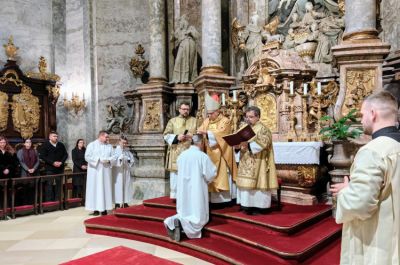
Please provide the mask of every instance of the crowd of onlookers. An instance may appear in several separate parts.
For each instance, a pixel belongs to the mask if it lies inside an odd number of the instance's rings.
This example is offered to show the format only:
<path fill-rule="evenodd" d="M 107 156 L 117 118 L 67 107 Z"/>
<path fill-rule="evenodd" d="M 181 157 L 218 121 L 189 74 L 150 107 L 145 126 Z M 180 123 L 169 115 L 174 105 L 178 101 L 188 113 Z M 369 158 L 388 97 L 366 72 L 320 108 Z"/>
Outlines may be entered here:
<path fill-rule="evenodd" d="M 58 136 L 57 132 L 53 131 L 49 135 L 49 139 L 35 148 L 32 143 L 32 139 L 26 139 L 22 144 L 17 144 L 15 148 L 10 145 L 6 137 L 0 135 L 0 179 L 9 179 L 23 177 L 32 177 L 42 175 L 49 175 L 64 174 L 65 164 L 68 157 L 67 151 L 63 143 L 58 141 Z M 62 178 L 49 178 L 43 182 L 43 202 L 59 200 L 60 196 Z M 85 152 L 85 143 L 83 139 L 78 139 L 75 147 L 72 151 L 73 173 L 85 172 L 87 168 L 87 163 L 84 158 Z M 19 185 L 16 191 L 15 205 L 25 205 L 32 204 L 34 199 L 34 182 L 26 182 Z M 84 193 L 83 189 L 84 185 L 85 173 L 72 178 L 72 197 L 82 197 Z M 0 195 L 1 207 L 2 205 L 2 195 Z M 3 188 L 1 188 L 1 194 L 3 193 Z"/>
<path fill-rule="evenodd" d="M 112 209 L 114 204 L 116 208 L 125 207 L 132 201 L 133 195 L 130 169 L 134 163 L 134 158 L 128 147 L 127 137 L 120 136 L 118 147 L 114 148 L 109 143 L 109 136 L 107 132 L 101 131 L 98 139 L 89 144 L 86 150 L 84 139 L 78 139 L 72 152 L 72 160 L 73 164 L 72 173 L 64 173 L 65 165 L 68 158 L 68 153 L 63 143 L 59 141 L 57 132 L 53 131 L 49 133 L 48 140 L 33 147 L 31 139 L 26 139 L 22 145 L 18 144 L 15 148 L 11 146 L 5 137 L 0 136 L 0 179 L 11 179 L 12 185 L 8 185 L 7 195 L 14 194 L 7 197 L 7 207 L 26 205 L 31 205 L 44 202 L 65 202 L 69 198 L 80 198 L 84 202 L 87 209 L 93 211 L 94 215 L 107 214 L 107 210 Z M 0 188 L 0 211 L 4 204 L 4 183 Z M 25 178 L 15 187 L 14 183 L 16 178 Z M 67 188 L 72 185 L 72 194 L 67 194 Z M 35 176 L 40 180 L 40 186 L 36 185 Z M 86 175 L 87 170 L 90 176 Z M 102 204 L 107 201 L 106 205 Z"/>

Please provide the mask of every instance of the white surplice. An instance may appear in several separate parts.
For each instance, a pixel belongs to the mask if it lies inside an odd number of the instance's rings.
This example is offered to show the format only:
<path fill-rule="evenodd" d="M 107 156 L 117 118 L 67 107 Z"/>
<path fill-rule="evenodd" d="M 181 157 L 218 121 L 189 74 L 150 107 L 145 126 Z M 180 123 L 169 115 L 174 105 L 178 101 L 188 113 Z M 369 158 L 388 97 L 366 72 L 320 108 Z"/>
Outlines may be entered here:
<path fill-rule="evenodd" d="M 177 174 L 174 172 L 170 171 L 170 198 L 172 199 L 176 199 L 176 191 L 177 181 L 176 183 Z M 174 140 L 177 136 L 176 134 L 168 134 L 164 136 L 164 140 L 168 143 L 169 146 L 171 146 Z"/>
<path fill-rule="evenodd" d="M 237 188 L 237 200 L 236 202 L 242 206 L 247 207 L 252 207 L 263 208 L 263 209 L 272 207 L 271 206 L 271 202 L 272 198 L 271 193 L 270 191 L 258 190 L 253 190 L 243 189 Z M 263 150 L 263 148 L 255 142 L 250 142 L 250 149 L 253 154 L 257 154 Z M 235 154 L 235 158 L 238 163 L 240 160 L 240 152 L 239 152 Z"/>
<path fill-rule="evenodd" d="M 131 172 L 131 168 L 134 164 L 134 158 L 132 153 L 128 150 L 124 150 L 119 146 L 117 146 L 114 151 L 114 156 L 117 160 L 115 165 L 112 169 L 114 180 L 114 202 L 120 204 L 127 203 L 131 203 L 133 199 L 133 192 Z"/>
<path fill-rule="evenodd" d="M 85 207 L 86 210 L 95 211 L 104 211 L 113 209 L 112 187 L 112 181 L 111 168 L 115 161 L 114 153 L 112 145 L 100 142 L 98 139 L 88 144 L 85 154 L 85 159 L 88 163 L 86 192 Z"/>
<path fill-rule="evenodd" d="M 195 146 L 191 146 L 189 149 L 182 152 L 177 161 L 178 170 L 177 183 L 177 214 L 167 218 L 164 221 L 165 226 L 171 229 L 174 229 L 174 221 L 177 217 L 180 221 L 183 229 L 188 238 L 201 238 L 201 230 L 208 221 L 209 219 L 209 208 L 208 185 L 214 178 L 217 174 L 217 170 L 215 166 L 208 156 Z"/>

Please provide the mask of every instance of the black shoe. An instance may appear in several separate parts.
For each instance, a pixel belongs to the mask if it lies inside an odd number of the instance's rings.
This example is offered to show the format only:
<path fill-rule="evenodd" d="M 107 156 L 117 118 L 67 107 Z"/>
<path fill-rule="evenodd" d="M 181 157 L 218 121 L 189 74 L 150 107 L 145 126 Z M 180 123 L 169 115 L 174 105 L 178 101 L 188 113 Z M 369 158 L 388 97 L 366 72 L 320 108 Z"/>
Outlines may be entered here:
<path fill-rule="evenodd" d="M 175 226 L 173 238 L 176 242 L 179 242 L 181 238 L 181 228 L 182 230 L 181 224 L 179 220 L 180 219 L 175 219 L 174 222 L 174 226 Z"/>
<path fill-rule="evenodd" d="M 89 215 L 98 216 L 100 214 L 99 211 L 94 211 L 94 212 Z"/>
<path fill-rule="evenodd" d="M 166 225 L 167 235 L 171 238 L 169 239 L 174 240 L 175 229 L 171 229 L 167 226 Z"/>
<path fill-rule="evenodd" d="M 126 208 L 130 206 L 126 203 L 123 204 L 124 208 Z"/>
<path fill-rule="evenodd" d="M 115 209 L 121 208 L 120 204 L 116 203 L 115 205 Z"/>
<path fill-rule="evenodd" d="M 101 213 L 102 217 L 103 216 L 107 215 L 107 210 L 106 210 L 102 212 Z"/>

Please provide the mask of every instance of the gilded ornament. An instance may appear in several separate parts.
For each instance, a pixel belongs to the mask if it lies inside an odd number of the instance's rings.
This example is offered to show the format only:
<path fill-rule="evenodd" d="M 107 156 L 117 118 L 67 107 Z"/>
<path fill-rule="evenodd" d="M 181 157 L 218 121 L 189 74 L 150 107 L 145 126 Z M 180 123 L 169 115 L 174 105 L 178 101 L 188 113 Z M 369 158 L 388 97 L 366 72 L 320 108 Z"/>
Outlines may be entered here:
<path fill-rule="evenodd" d="M 51 85 L 46 86 L 46 87 L 49 92 L 49 97 L 52 104 L 56 104 L 60 95 L 60 84 L 57 83 L 55 86 L 49 86 Z"/>
<path fill-rule="evenodd" d="M 6 56 L 8 57 L 8 60 L 15 61 L 16 59 L 17 52 L 19 48 L 14 45 L 13 40 L 13 36 L 11 35 L 8 40 L 8 43 L 3 45 L 3 46 L 5 49 Z"/>
<path fill-rule="evenodd" d="M 204 94 L 201 94 L 199 97 L 199 108 L 196 115 L 197 123 L 197 127 L 200 127 L 203 122 L 204 118 L 203 116 L 205 112 L 205 105 Z"/>
<path fill-rule="evenodd" d="M 161 130 L 161 105 L 159 101 L 152 101 L 150 102 L 146 102 L 147 109 L 146 114 L 144 121 L 143 128 L 144 131 L 154 131 Z"/>
<path fill-rule="evenodd" d="M 146 70 L 149 65 L 149 61 L 145 60 L 144 57 L 145 50 L 141 44 L 139 44 L 135 50 L 136 56 L 137 57 L 133 57 L 130 62 L 130 68 L 135 78 L 141 78 L 144 74 Z"/>
<path fill-rule="evenodd" d="M 8 95 L 5 93 L 0 91 L 0 131 L 3 131 L 7 129 L 8 117 L 8 108 L 9 110 Z"/>
<path fill-rule="evenodd" d="M 14 130 L 20 133 L 22 138 L 26 139 L 32 137 L 34 132 L 37 132 L 39 128 L 40 112 L 40 107 L 38 98 L 32 95 L 32 90 L 27 86 L 23 84 L 20 94 L 15 94 L 12 98 L 12 115 L 14 127 Z"/>
<path fill-rule="evenodd" d="M 346 93 L 345 100 L 344 104 L 342 108 L 342 115 L 346 115 L 351 109 L 356 109 L 360 110 L 363 99 L 368 96 L 372 93 L 375 87 L 375 69 L 364 69 L 362 70 L 348 70 L 346 74 Z"/>
<path fill-rule="evenodd" d="M 242 26 L 237 18 L 234 18 L 231 24 L 232 31 L 231 32 L 231 42 L 233 47 L 235 51 L 238 51 L 239 49 L 243 49 L 245 45 L 244 41 L 240 38 L 241 33 L 244 31 L 245 27 L 246 26 Z"/>
<path fill-rule="evenodd" d="M 298 183 L 300 187 L 311 187 L 315 184 L 318 172 L 317 167 L 313 165 L 303 165 L 297 167 L 298 175 Z"/>
<path fill-rule="evenodd" d="M 39 79 L 43 80 L 56 81 L 56 82 L 60 81 L 60 76 L 56 75 L 58 74 L 48 73 L 47 70 L 47 62 L 45 58 L 46 57 L 40 56 L 38 64 L 38 68 L 39 72 L 27 72 L 27 74 L 26 75 L 31 78 Z"/>
<path fill-rule="evenodd" d="M 278 131 L 277 124 L 278 124 L 277 119 L 277 106 L 276 101 L 274 96 L 270 94 L 261 94 L 256 97 L 255 102 L 256 106 L 260 108 L 261 112 L 261 115 L 260 119 L 262 123 L 266 125 L 270 130 L 271 132 L 275 132 Z"/>

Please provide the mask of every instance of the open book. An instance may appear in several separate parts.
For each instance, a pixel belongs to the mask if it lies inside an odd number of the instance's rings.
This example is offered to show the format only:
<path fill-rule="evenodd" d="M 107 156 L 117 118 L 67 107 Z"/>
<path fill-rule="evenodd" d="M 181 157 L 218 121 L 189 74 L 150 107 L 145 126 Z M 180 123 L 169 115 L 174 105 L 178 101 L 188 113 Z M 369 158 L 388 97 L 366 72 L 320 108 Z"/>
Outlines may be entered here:
<path fill-rule="evenodd" d="M 239 145 L 242 142 L 248 141 L 249 140 L 255 136 L 255 134 L 250 125 L 248 125 L 242 128 L 238 131 L 236 133 L 227 135 L 223 137 L 227 144 L 231 146 Z"/>

